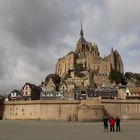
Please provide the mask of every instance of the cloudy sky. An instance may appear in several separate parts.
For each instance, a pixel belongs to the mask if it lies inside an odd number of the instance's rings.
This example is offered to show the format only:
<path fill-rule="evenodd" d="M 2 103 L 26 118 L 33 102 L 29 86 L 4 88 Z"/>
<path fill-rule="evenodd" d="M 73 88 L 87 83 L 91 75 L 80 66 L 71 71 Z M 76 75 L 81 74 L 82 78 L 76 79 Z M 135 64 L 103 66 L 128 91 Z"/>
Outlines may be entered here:
<path fill-rule="evenodd" d="M 57 59 L 65 55 L 70 51 L 74 50 L 76 42 L 79 38 L 80 24 L 81 18 L 83 22 L 85 40 L 97 43 L 102 56 L 107 55 L 110 51 L 112 47 L 118 50 L 121 55 L 124 62 L 125 71 L 140 72 L 140 0 L 0 0 L 0 93 L 7 93 L 15 88 L 20 90 L 26 81 L 39 85 L 45 78 L 47 75 L 55 72 L 55 64 Z"/>

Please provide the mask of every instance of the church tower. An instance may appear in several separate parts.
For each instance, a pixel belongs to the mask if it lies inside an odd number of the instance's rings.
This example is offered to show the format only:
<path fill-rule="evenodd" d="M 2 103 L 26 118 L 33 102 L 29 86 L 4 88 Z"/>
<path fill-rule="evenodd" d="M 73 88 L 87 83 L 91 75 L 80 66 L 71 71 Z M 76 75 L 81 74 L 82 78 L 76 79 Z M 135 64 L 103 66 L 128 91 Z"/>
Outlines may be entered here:
<path fill-rule="evenodd" d="M 81 20 L 81 28 L 80 33 L 80 37 L 76 45 L 76 49 L 75 53 L 76 53 L 78 57 L 85 57 L 85 51 L 87 42 L 86 41 L 84 37 L 83 29 L 82 22 Z"/>
<path fill-rule="evenodd" d="M 92 56 L 96 55 L 99 56 L 98 48 L 96 44 L 94 42 L 94 46 L 93 44 L 86 41 L 84 37 L 84 35 L 82 21 L 81 22 L 80 37 L 76 45 L 76 48 L 75 53 L 77 54 L 78 58 L 84 58 L 88 56 L 86 55 L 94 55 Z"/>

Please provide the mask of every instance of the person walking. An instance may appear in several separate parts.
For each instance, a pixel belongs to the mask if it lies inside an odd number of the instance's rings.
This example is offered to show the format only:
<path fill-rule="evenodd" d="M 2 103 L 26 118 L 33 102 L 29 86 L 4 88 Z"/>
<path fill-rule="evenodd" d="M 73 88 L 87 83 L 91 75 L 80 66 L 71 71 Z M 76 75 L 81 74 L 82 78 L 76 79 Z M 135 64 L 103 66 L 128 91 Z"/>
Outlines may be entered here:
<path fill-rule="evenodd" d="M 112 132 L 116 131 L 114 129 L 115 124 L 115 120 L 112 116 L 109 120 L 110 130 L 110 132 L 114 131 Z"/>
<path fill-rule="evenodd" d="M 104 127 L 104 131 L 107 132 L 108 132 L 108 120 L 107 116 L 104 116 L 103 121 Z"/>
<path fill-rule="evenodd" d="M 117 116 L 115 122 L 116 120 L 116 131 L 118 132 L 119 131 L 120 133 L 120 118 L 118 117 Z"/>

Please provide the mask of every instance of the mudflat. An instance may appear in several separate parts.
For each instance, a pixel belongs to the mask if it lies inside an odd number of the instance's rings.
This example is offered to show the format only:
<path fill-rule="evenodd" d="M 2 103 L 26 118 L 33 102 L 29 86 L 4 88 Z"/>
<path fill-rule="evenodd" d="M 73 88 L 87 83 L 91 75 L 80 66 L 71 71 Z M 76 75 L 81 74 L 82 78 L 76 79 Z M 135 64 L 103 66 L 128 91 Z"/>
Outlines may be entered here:
<path fill-rule="evenodd" d="M 22 121 L 16 120 L 1 120 L 0 123 L 0 140 L 139 140 L 140 138 L 140 121 L 123 121 L 121 124 L 121 132 L 104 132 L 103 127 L 103 123 L 101 122 L 57 122 L 37 121 L 28 120 Z"/>

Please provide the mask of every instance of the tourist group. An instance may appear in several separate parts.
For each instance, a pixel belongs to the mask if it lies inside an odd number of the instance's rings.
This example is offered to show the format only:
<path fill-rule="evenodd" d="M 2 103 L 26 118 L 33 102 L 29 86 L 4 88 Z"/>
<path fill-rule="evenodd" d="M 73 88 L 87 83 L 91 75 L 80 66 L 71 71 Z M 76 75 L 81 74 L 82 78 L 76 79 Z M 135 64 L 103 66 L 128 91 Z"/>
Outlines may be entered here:
<path fill-rule="evenodd" d="M 118 117 L 116 117 L 116 119 L 112 117 L 109 117 L 109 118 L 106 116 L 104 116 L 103 121 L 104 127 L 104 131 L 107 132 L 108 132 L 108 125 L 109 123 L 110 131 L 111 132 L 116 132 L 114 131 L 118 132 L 119 131 L 120 132 L 121 131 L 120 128 L 120 118 Z M 116 125 L 116 130 L 115 128 Z"/>

